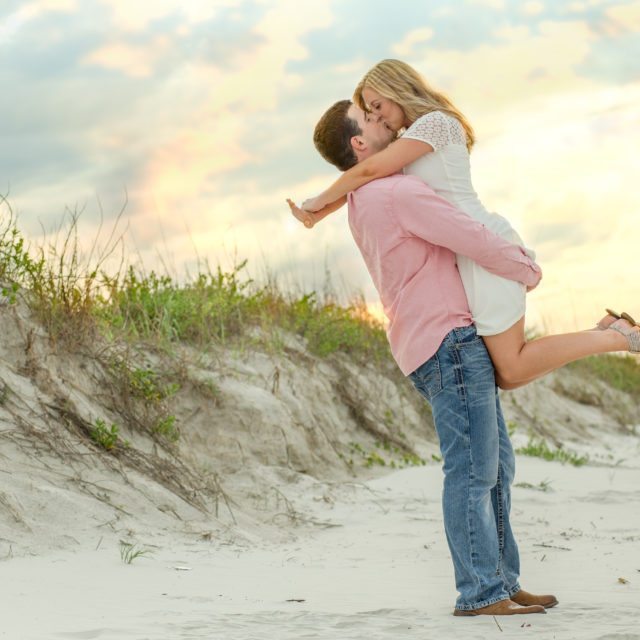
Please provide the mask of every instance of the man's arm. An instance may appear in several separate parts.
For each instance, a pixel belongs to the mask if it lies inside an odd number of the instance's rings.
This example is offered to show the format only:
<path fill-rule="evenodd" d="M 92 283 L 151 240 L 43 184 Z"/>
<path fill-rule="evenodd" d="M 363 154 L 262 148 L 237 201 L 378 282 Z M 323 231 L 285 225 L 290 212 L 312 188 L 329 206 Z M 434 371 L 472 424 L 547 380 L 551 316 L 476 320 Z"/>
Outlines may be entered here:
<path fill-rule="evenodd" d="M 403 228 L 411 234 L 470 258 L 488 271 L 500 276 L 523 283 L 530 289 L 537 285 L 542 275 L 540 267 L 528 257 L 524 249 L 501 238 L 438 195 L 418 178 L 407 176 L 399 180 L 394 187 L 393 196 L 393 212 Z"/>

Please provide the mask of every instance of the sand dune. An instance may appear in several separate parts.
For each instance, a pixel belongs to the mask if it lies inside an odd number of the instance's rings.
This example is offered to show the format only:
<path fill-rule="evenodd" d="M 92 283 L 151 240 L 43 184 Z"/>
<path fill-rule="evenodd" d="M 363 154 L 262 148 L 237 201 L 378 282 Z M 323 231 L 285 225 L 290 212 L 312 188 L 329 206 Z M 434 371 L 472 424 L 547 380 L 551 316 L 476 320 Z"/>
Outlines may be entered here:
<path fill-rule="evenodd" d="M 520 456 L 513 510 L 523 558 L 523 585 L 532 591 L 554 591 L 562 604 L 544 616 L 504 619 L 453 619 L 455 593 L 440 511 L 441 474 L 434 431 L 421 399 L 394 373 L 355 364 L 342 355 L 324 360 L 309 355 L 300 341 L 289 335 L 281 351 L 177 349 L 172 360 L 142 345 L 130 356 L 130 365 L 180 373 L 180 389 L 161 408 L 175 417 L 181 434 L 177 443 L 166 443 L 133 422 L 141 418 L 140 406 L 124 402 L 109 372 L 107 356 L 117 347 L 99 341 L 75 352 L 53 346 L 24 306 L 1 307 L 0 382 L 0 637 L 8 640 L 91 639 L 127 640 L 197 638 L 245 639 L 501 638 L 535 634 L 536 638 L 619 640 L 640 638 L 640 447 L 637 404 L 625 394 L 566 370 L 503 397 L 516 447 L 535 437 L 590 459 L 582 468 Z M 106 452 L 88 435 L 97 418 L 118 423 L 129 444 Z M 121 561 L 121 540 L 146 553 L 129 564 Z"/>

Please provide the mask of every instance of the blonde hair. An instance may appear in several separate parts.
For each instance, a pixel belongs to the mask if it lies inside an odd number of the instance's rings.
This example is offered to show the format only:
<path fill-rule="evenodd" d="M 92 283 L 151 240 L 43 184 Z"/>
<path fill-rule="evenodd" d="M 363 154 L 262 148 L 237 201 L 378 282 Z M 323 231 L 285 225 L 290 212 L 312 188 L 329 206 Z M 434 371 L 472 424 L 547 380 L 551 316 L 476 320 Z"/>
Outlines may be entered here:
<path fill-rule="evenodd" d="M 366 103 L 362 95 L 364 88 L 369 88 L 398 104 L 404 112 L 408 120 L 412 123 L 425 114 L 436 110 L 444 112 L 457 119 L 465 130 L 468 151 L 472 148 L 475 142 L 475 135 L 472 127 L 464 116 L 445 95 L 431 88 L 426 81 L 413 67 L 399 60 L 393 59 L 385 59 L 378 63 L 367 72 L 355 89 L 353 99 L 354 103 L 363 110 L 370 111 L 370 107 Z"/>

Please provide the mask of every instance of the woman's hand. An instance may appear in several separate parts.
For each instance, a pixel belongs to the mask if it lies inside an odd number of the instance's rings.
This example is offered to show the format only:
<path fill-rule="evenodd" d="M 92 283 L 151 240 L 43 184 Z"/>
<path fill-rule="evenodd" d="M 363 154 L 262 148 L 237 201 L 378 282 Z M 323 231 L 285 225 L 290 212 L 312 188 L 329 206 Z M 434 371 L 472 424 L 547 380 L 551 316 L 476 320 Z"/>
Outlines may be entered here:
<path fill-rule="evenodd" d="M 291 199 L 286 199 L 287 202 L 290 208 L 292 215 L 298 220 L 303 223 L 305 227 L 310 229 L 314 226 L 315 222 L 314 218 L 313 213 L 304 210 L 298 207 Z"/>

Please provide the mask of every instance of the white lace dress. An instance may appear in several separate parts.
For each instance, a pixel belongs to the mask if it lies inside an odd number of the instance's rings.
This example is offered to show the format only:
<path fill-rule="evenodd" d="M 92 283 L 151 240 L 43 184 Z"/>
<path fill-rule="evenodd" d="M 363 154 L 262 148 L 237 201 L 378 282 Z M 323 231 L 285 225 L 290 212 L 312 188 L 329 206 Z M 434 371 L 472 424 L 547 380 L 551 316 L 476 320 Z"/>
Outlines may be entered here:
<path fill-rule="evenodd" d="M 520 237 L 504 217 L 486 210 L 473 188 L 470 173 L 470 163 L 464 129 L 457 119 L 437 110 L 419 118 L 401 136 L 429 143 L 435 150 L 422 156 L 405 168 L 403 172 L 419 177 L 441 196 L 498 235 L 513 243 L 524 246 Z M 526 291 L 524 285 L 490 273 L 465 256 L 457 254 L 457 263 L 473 317 L 479 335 L 493 335 L 503 332 L 524 316 Z M 534 252 L 528 251 L 532 258 Z"/>

